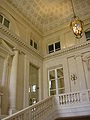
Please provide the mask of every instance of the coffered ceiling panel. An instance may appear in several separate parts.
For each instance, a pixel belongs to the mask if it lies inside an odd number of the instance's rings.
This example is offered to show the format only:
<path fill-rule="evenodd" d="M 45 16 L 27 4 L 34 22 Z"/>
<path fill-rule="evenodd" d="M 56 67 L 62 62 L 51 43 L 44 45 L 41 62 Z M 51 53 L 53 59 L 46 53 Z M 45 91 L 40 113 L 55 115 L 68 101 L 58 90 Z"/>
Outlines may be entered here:
<path fill-rule="evenodd" d="M 49 30 L 54 29 L 58 26 L 59 26 L 68 20 L 70 20 L 70 19 L 73 15 L 71 3 L 71 0 L 6 0 L 12 5 L 21 13 L 36 27 L 37 27 L 39 31 L 46 32 Z M 73 0 L 74 8 L 75 12 L 79 15 L 80 13 L 81 15 L 82 16 L 88 13 L 89 12 L 90 14 L 90 0 Z"/>

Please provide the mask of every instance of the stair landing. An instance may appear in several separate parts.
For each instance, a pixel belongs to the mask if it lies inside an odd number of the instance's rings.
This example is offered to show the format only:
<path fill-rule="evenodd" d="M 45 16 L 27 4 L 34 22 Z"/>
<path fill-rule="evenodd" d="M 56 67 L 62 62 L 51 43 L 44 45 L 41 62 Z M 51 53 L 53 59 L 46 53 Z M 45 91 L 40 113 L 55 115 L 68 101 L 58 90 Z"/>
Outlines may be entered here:
<path fill-rule="evenodd" d="M 55 119 L 56 120 L 90 120 L 90 116 L 80 116 L 76 117 L 63 117 Z"/>

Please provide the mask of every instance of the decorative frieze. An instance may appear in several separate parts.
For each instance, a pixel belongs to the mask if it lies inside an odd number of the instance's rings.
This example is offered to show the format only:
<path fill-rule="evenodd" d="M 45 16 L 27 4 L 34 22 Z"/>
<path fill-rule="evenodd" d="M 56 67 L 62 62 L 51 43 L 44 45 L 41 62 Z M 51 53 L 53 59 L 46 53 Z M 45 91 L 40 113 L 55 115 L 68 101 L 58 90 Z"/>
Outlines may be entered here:
<path fill-rule="evenodd" d="M 56 53 L 49 54 L 45 56 L 44 55 L 44 59 L 48 59 L 58 57 L 56 56 L 61 56 L 72 52 L 78 50 L 88 47 L 90 47 L 90 41 L 86 41 L 88 42 L 84 42 L 80 44 L 75 45 L 71 47 L 67 47 L 69 48 L 63 49 L 61 50 Z"/>
<path fill-rule="evenodd" d="M 61 56 L 74 51 L 77 50 L 79 50 L 88 46 L 90 46 L 90 41 L 84 42 L 73 46 L 68 48 L 64 49 L 61 50 L 56 53 L 48 54 L 50 55 L 43 56 L 37 51 L 31 47 L 25 42 L 24 42 L 16 35 L 12 33 L 11 32 L 11 31 L 7 29 L 3 26 L 0 24 L 0 32 L 7 36 L 9 39 L 13 41 L 25 49 L 21 50 L 25 52 L 24 53 L 26 52 L 33 53 L 33 55 L 35 55 L 41 58 L 42 60 L 42 58 L 47 59 L 53 58 L 54 57 Z"/>
<path fill-rule="evenodd" d="M 36 50 L 31 47 L 25 42 L 20 39 L 22 38 L 18 38 L 20 37 L 16 35 L 6 28 L 0 24 L 0 32 L 8 37 L 10 41 L 5 40 L 5 41 L 10 43 L 11 44 L 12 44 L 11 41 L 12 39 L 12 43 L 14 41 L 16 46 L 17 43 L 17 48 L 19 45 L 19 50 L 20 48 L 22 52 L 23 51 L 25 53 L 29 53 L 30 55 L 30 53 L 40 58 L 41 59 L 42 59 L 42 55 Z"/>

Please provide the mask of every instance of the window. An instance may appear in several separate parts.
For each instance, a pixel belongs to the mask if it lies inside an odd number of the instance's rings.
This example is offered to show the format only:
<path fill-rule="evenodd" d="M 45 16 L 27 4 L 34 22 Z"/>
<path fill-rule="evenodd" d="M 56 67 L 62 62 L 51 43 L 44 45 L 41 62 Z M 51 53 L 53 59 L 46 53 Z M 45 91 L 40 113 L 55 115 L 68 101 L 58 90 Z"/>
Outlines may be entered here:
<path fill-rule="evenodd" d="M 33 41 L 34 40 L 30 39 L 30 45 L 33 46 Z"/>
<path fill-rule="evenodd" d="M 85 33 L 87 41 L 90 40 L 90 31 L 88 31 L 86 32 Z"/>
<path fill-rule="evenodd" d="M 34 48 L 37 49 L 37 44 L 38 43 L 34 42 Z"/>
<path fill-rule="evenodd" d="M 54 52 L 54 45 L 52 44 L 48 46 L 49 52 L 50 53 Z"/>
<path fill-rule="evenodd" d="M 30 39 L 30 44 L 33 48 L 37 49 L 38 45 L 33 39 Z"/>
<path fill-rule="evenodd" d="M 9 27 L 9 23 L 10 23 L 5 17 L 4 19 L 4 23 L 3 23 L 8 29 Z"/>
<path fill-rule="evenodd" d="M 61 49 L 60 45 L 60 41 L 55 43 L 54 43 L 50 45 L 48 45 L 48 50 L 49 54 L 55 52 L 55 51 L 59 51 Z"/>
<path fill-rule="evenodd" d="M 48 80 L 49 78 L 49 93 L 50 97 L 52 95 L 57 95 L 63 93 L 64 93 L 65 90 L 64 85 L 64 80 L 63 69 L 62 67 L 54 69 L 53 70 L 49 70 L 48 75 L 49 73 L 48 77 L 49 76 Z"/>
<path fill-rule="evenodd" d="M 58 43 L 55 43 L 55 51 L 61 50 L 60 49 L 60 42 L 56 42 Z"/>
<path fill-rule="evenodd" d="M 2 23 L 3 19 L 3 17 L 4 16 L 0 15 L 0 23 Z"/>
<path fill-rule="evenodd" d="M 5 16 L 0 15 L 0 23 L 6 27 L 9 28 L 10 21 L 4 17 Z"/>

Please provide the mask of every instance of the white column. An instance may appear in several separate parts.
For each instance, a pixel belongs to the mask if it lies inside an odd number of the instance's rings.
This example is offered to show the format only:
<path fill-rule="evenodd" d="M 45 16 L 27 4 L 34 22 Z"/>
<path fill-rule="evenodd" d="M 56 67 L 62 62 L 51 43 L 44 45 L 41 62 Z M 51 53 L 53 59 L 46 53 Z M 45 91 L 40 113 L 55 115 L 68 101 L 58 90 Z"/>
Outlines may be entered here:
<path fill-rule="evenodd" d="M 18 51 L 17 50 L 13 51 L 15 52 L 15 55 L 13 57 L 11 71 L 10 80 L 10 84 L 9 88 L 10 92 L 10 105 L 9 114 L 11 114 L 15 112 L 16 112 L 16 89 L 17 79 L 18 65 Z"/>
<path fill-rule="evenodd" d="M 4 86 L 6 81 L 7 74 L 8 64 L 9 59 L 9 55 L 8 55 L 5 60 L 4 63 L 3 71 L 2 82 L 2 86 Z"/>
<path fill-rule="evenodd" d="M 80 90 L 86 90 L 87 86 L 86 85 L 85 75 L 83 66 L 82 59 L 81 55 L 77 56 L 76 55 L 77 66 L 77 70 L 78 76 L 76 77 L 79 77 L 79 84 Z"/>

